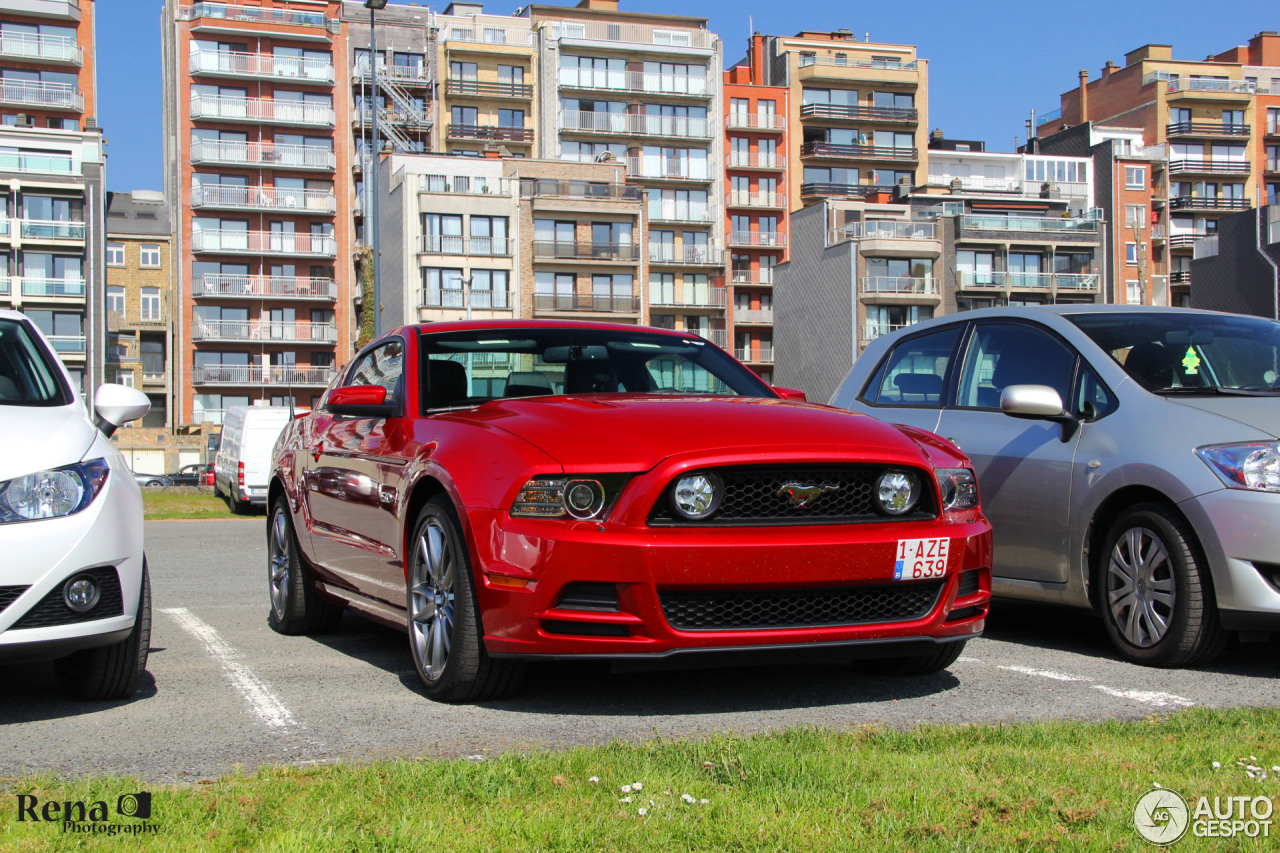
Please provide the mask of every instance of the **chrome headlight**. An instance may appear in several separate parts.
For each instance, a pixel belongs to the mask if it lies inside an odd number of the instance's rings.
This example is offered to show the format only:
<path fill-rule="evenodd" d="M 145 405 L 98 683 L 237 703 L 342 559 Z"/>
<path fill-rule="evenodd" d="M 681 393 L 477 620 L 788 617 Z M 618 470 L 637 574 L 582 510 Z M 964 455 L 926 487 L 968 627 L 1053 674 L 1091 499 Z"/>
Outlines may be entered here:
<path fill-rule="evenodd" d="M 874 485 L 874 497 L 878 509 L 885 514 L 893 516 L 903 515 L 911 510 L 917 503 L 920 491 L 918 479 L 915 474 L 904 471 L 887 471 L 879 476 Z"/>
<path fill-rule="evenodd" d="M 562 518 L 566 516 L 581 520 L 597 519 L 603 516 L 626 482 L 627 475 L 605 475 L 597 477 L 542 477 L 529 480 L 517 493 L 510 512 L 513 517 L 537 518 Z"/>
<path fill-rule="evenodd" d="M 719 507 L 724 492 L 722 480 L 716 474 L 707 472 L 682 475 L 676 482 L 671 492 L 671 504 L 678 514 L 689 520 L 702 520 L 714 513 Z"/>
<path fill-rule="evenodd" d="M 1197 448 L 1195 452 L 1229 488 L 1268 492 L 1280 492 L 1280 442 L 1251 442 L 1236 444 L 1213 445 Z"/>
<path fill-rule="evenodd" d="M 979 502 L 976 480 L 972 470 L 964 468 L 936 469 L 935 473 L 940 489 L 943 511 L 977 508 Z"/>
<path fill-rule="evenodd" d="M 0 483 L 0 523 L 7 523 L 63 517 L 82 511 L 95 499 L 105 485 L 110 469 L 105 459 L 95 459 L 60 468 L 37 472 Z"/>

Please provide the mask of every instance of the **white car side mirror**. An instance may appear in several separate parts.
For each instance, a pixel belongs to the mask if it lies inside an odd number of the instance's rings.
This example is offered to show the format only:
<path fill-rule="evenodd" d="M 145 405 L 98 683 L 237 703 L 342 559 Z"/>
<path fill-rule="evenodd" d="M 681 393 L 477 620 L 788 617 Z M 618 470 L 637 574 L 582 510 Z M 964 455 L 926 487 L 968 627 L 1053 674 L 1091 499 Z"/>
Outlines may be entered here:
<path fill-rule="evenodd" d="M 142 418 L 150 410 L 150 401 L 144 393 L 136 389 L 117 384 L 102 384 L 96 391 L 95 398 L 96 426 L 109 438 L 122 424 Z"/>
<path fill-rule="evenodd" d="M 1056 390 L 1048 385 L 1009 385 L 1002 390 L 1000 401 L 1000 410 L 1007 415 L 1035 418 L 1058 418 L 1064 414 L 1064 407 L 1062 399 Z"/>

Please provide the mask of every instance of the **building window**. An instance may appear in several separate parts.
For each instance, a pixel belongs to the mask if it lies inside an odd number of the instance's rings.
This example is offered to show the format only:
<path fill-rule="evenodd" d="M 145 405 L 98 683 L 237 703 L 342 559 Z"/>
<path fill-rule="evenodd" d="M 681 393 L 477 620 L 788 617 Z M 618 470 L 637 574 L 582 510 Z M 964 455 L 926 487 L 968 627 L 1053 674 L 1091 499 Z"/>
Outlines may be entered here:
<path fill-rule="evenodd" d="M 123 315 L 125 311 L 125 288 L 121 286 L 107 286 L 107 309 L 108 313 L 115 313 Z"/>
<path fill-rule="evenodd" d="M 143 321 L 157 321 L 161 319 L 161 297 L 159 288 L 141 288 L 140 316 Z"/>
<path fill-rule="evenodd" d="M 108 266 L 125 266 L 125 248 L 123 243 L 115 242 L 107 242 L 106 261 Z"/>
<path fill-rule="evenodd" d="M 1126 227 L 1134 230 L 1141 230 L 1145 227 L 1146 213 L 1146 209 L 1145 205 L 1125 205 L 1125 223 Z"/>
<path fill-rule="evenodd" d="M 1138 244 L 1133 242 L 1129 242 L 1125 244 L 1126 258 L 1126 263 L 1129 265 L 1136 265 L 1138 262 Z"/>
<path fill-rule="evenodd" d="M 1126 189 L 1145 189 L 1146 183 L 1146 168 L 1139 166 L 1125 166 L 1125 185 Z"/>
<path fill-rule="evenodd" d="M 161 253 L 159 244 L 142 244 L 140 248 L 140 266 L 144 268 L 159 268 L 161 265 Z"/>
<path fill-rule="evenodd" d="M 165 370 L 164 343 L 160 341 L 144 341 L 140 345 L 140 350 L 144 377 L 153 378 L 163 377 Z"/>
<path fill-rule="evenodd" d="M 1138 280 L 1126 280 L 1126 300 L 1127 304 L 1141 304 L 1142 300 L 1141 287 L 1141 282 Z"/>

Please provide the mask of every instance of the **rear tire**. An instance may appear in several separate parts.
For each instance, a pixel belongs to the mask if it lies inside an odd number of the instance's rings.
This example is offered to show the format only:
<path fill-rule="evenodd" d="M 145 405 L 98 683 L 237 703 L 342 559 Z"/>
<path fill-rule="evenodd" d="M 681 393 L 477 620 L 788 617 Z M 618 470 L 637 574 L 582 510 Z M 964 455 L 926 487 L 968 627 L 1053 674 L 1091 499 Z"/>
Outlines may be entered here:
<path fill-rule="evenodd" d="M 869 671 L 884 675 L 913 675 L 934 674 L 947 669 L 961 656 L 967 641 L 956 641 L 939 644 L 937 650 L 927 654 L 904 657 L 897 657 L 859 661 L 858 663 Z"/>
<path fill-rule="evenodd" d="M 466 543 L 453 508 L 447 499 L 438 495 L 427 502 L 415 520 L 408 548 L 407 616 L 411 656 L 428 698 L 445 703 L 468 703 L 500 698 L 514 694 L 523 681 L 527 665 L 515 661 L 490 658 L 484 647 L 480 613 Z"/>
<path fill-rule="evenodd" d="M 112 645 L 78 651 L 54 662 L 56 677 L 62 691 L 68 698 L 91 701 L 126 699 L 138 690 L 147 663 L 151 630 L 151 594 L 148 571 L 144 560 L 139 605 L 133 629 L 125 640 Z"/>
<path fill-rule="evenodd" d="M 286 497 L 282 495 L 276 499 L 267 524 L 268 575 L 270 610 L 268 620 L 269 626 L 278 633 L 289 635 L 320 633 L 336 628 L 343 613 L 342 608 L 322 599 L 315 588 L 311 571 L 301 556 Z"/>
<path fill-rule="evenodd" d="M 238 491 L 235 486 L 231 486 L 228 495 L 227 500 L 231 513 L 238 516 L 245 514 L 247 507 L 239 498 Z"/>

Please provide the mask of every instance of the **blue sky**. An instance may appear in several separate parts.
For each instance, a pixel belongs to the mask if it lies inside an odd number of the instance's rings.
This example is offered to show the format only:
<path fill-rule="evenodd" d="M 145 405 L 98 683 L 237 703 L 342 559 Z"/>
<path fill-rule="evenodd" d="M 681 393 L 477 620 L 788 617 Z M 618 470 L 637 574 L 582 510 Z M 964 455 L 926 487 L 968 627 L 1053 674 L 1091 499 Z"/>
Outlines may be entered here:
<path fill-rule="evenodd" d="M 1175 58 L 1198 59 L 1243 43 L 1261 30 L 1280 30 L 1280 6 L 1273 0 L 1233 0 L 1207 3 L 1184 0 L 1074 0 L 1068 3 L 906 0 L 854 4 L 847 2 L 764 2 L 753 4 L 721 0 L 622 0 L 620 9 L 703 16 L 723 39 L 728 64 L 742 57 L 752 27 L 759 32 L 790 35 L 802 29 L 821 30 L 848 28 L 875 41 L 914 44 L 930 63 L 929 124 L 949 137 L 983 139 L 993 151 L 1010 151 L 1025 134 L 1024 122 L 1033 108 L 1039 113 L 1058 106 L 1058 94 L 1075 85 L 1079 70 L 1087 68 L 1094 79 L 1108 59 L 1122 65 L 1125 53 L 1148 42 L 1173 44 Z M 114 191 L 162 188 L 160 0 L 98 0 L 99 118 L 109 141 L 108 188 Z M 518 3 L 487 3 L 486 12 L 509 15 Z"/>

